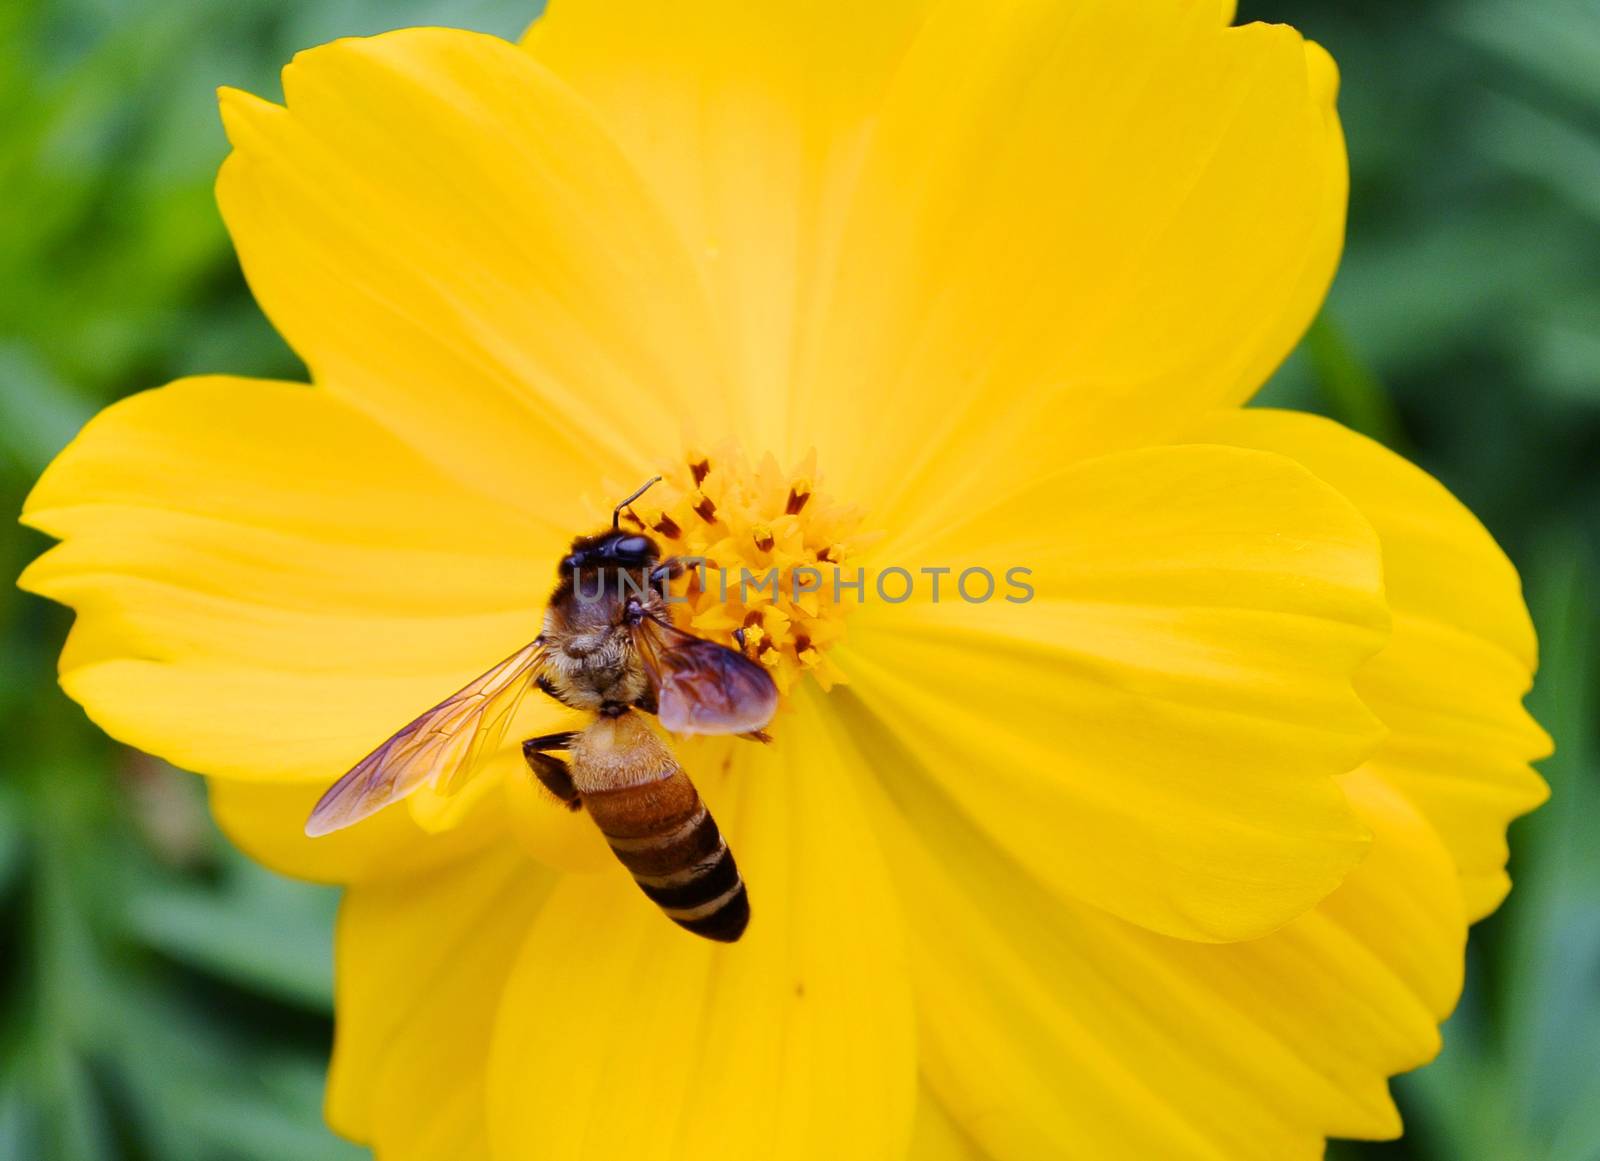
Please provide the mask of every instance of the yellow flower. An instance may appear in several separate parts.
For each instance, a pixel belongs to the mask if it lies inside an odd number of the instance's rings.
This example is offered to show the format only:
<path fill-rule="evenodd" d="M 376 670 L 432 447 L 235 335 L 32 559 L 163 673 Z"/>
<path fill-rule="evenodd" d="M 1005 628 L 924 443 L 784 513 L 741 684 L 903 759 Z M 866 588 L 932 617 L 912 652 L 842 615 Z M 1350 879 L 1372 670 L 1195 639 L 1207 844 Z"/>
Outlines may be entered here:
<path fill-rule="evenodd" d="M 1431 1058 L 1460 982 L 1465 929 L 1506 893 L 1504 826 L 1546 793 L 1528 764 L 1548 743 L 1520 706 L 1536 655 L 1515 572 L 1479 524 L 1426 475 L 1329 421 L 1239 408 L 1290 349 L 1319 305 L 1340 249 L 1347 181 L 1330 58 L 1285 27 L 1234 27 L 1224 0 L 1008 0 L 1004 3 L 559 0 L 520 47 L 465 32 L 414 30 L 305 52 L 285 71 L 286 108 L 228 91 L 220 204 L 259 303 L 311 369 L 312 386 L 199 377 L 127 400 L 95 419 L 40 480 L 24 519 L 60 539 L 22 581 L 79 612 L 62 658 L 62 684 L 112 735 L 208 775 L 216 817 L 240 845 L 274 868 L 348 885 L 338 931 L 338 1035 L 326 1111 L 336 1130 L 400 1159 L 953 1159 L 1320 1157 L 1324 1136 L 1388 1137 L 1401 1131 L 1385 1078 Z M 327 784 L 392 730 L 531 638 L 565 544 L 655 470 L 670 478 L 634 515 L 732 563 L 909 570 L 918 590 L 906 603 L 835 593 L 694 597 L 685 615 L 722 641 L 740 626 L 787 691 L 770 748 L 723 738 L 678 746 L 740 859 L 755 913 L 745 940 L 727 947 L 686 936 L 637 893 L 586 822 L 543 798 L 509 747 L 451 796 L 430 790 L 328 839 L 303 837 L 306 812 Z M 534 696 L 516 735 L 562 728 L 571 712 Z M 979 566 L 1001 581 L 995 599 L 969 602 L 948 585 Z M 950 567 L 936 605 L 920 569 Z M 1034 599 L 1005 601 L 1014 566 Z"/>

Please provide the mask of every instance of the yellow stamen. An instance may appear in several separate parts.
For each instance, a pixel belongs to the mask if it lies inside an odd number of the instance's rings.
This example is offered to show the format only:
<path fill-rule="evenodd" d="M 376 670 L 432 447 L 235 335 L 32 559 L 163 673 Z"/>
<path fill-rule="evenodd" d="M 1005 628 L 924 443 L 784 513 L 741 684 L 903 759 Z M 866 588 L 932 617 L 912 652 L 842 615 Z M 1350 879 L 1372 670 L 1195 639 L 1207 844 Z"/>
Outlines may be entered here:
<path fill-rule="evenodd" d="M 836 671 L 825 661 L 829 647 L 842 638 L 845 613 L 860 598 L 850 586 L 855 577 L 846 546 L 857 538 L 859 516 L 817 490 L 815 464 L 810 458 L 785 473 L 770 455 L 753 467 L 735 448 L 716 448 L 709 454 L 696 448 L 664 473 L 666 478 L 651 494 L 652 506 L 641 510 L 647 527 L 660 536 L 664 553 L 706 562 L 690 568 L 673 584 L 675 622 L 695 634 L 741 649 L 734 632 L 742 629 L 742 652 L 767 667 L 785 695 L 808 673 L 826 687 L 838 679 Z M 844 588 L 835 587 L 836 570 L 843 574 Z"/>
<path fill-rule="evenodd" d="M 669 540 L 676 540 L 681 537 L 682 531 L 679 525 L 663 510 L 658 508 L 651 511 L 644 522 L 652 530 Z"/>

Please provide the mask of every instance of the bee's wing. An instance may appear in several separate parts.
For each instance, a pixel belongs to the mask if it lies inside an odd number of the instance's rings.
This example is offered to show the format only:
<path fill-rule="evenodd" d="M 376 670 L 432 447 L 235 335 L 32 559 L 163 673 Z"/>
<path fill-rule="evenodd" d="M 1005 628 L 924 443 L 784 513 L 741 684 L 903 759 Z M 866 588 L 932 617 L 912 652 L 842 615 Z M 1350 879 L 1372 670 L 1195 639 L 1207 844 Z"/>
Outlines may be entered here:
<path fill-rule="evenodd" d="M 657 695 L 659 720 L 665 729 L 677 734 L 740 734 L 759 730 L 771 720 L 777 704 L 777 687 L 765 669 L 739 652 L 680 630 L 662 620 L 647 616 L 632 630 L 633 641 Z"/>
<path fill-rule="evenodd" d="M 536 640 L 506 659 L 444 701 L 403 727 L 331 786 L 314 807 L 306 824 L 305 833 L 314 838 L 349 826 L 408 795 L 430 780 L 446 780 L 472 766 L 482 754 L 498 745 L 543 656 L 543 641 Z"/>

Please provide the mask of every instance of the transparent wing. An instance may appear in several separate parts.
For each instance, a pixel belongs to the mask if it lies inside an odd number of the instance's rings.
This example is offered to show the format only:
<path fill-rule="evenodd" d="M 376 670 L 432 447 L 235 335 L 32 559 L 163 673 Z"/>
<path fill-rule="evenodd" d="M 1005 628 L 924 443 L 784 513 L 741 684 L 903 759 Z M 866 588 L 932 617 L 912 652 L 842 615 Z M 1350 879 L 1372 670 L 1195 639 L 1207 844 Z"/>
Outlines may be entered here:
<path fill-rule="evenodd" d="M 349 826 L 404 797 L 431 780 L 451 780 L 473 766 L 481 756 L 498 745 L 543 656 L 543 642 L 536 640 L 501 662 L 443 702 L 411 721 L 344 775 L 321 797 L 309 816 L 304 832 L 314 838 Z"/>
<path fill-rule="evenodd" d="M 646 616 L 633 630 L 633 641 L 657 694 L 657 714 L 664 728 L 677 734 L 740 734 L 759 730 L 771 720 L 777 705 L 777 689 L 771 677 L 762 666 L 734 650 L 682 631 L 660 619 Z"/>

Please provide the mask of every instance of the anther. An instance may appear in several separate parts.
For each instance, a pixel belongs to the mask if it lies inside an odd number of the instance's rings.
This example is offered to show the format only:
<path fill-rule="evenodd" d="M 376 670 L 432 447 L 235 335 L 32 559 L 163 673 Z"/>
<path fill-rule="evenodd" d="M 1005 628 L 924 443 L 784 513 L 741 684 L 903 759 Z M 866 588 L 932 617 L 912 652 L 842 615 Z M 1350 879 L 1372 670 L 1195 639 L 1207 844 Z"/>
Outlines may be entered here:
<path fill-rule="evenodd" d="M 682 534 L 682 528 L 663 510 L 658 510 L 652 514 L 649 526 L 655 531 L 669 539 L 675 540 L 680 538 Z"/>
<path fill-rule="evenodd" d="M 770 456 L 755 472 L 736 450 L 710 452 L 703 446 L 686 446 L 668 475 L 678 484 L 670 498 L 665 494 L 638 503 L 630 513 L 629 532 L 637 517 L 670 557 L 697 562 L 673 583 L 677 618 L 685 629 L 732 646 L 771 671 L 783 694 L 808 673 L 826 685 L 833 679 L 827 653 L 847 604 L 839 593 L 858 591 L 849 576 L 831 589 L 823 577 L 854 559 L 853 538 L 859 517 L 824 494 L 809 458 L 782 475 Z M 710 559 L 714 550 L 726 563 Z"/>

